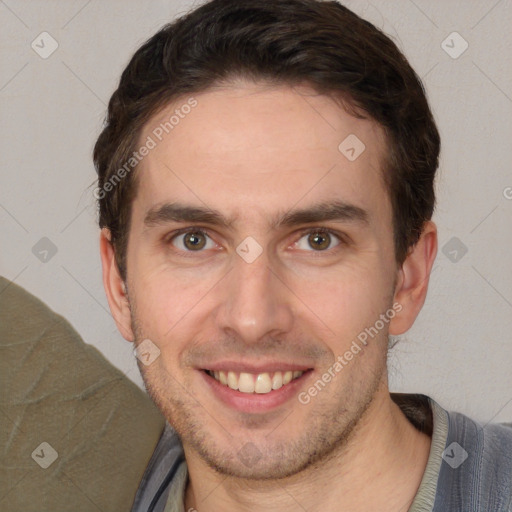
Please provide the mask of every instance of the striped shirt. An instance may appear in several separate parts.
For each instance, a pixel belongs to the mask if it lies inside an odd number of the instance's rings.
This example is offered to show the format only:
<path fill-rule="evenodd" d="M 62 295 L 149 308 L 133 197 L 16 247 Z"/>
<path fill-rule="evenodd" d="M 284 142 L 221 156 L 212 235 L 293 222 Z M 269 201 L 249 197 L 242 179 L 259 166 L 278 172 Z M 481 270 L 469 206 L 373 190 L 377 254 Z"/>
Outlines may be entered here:
<path fill-rule="evenodd" d="M 431 437 L 431 447 L 428 460 L 422 480 L 409 512 L 512 512 L 512 424 L 492 424 L 482 425 L 462 414 L 445 410 L 431 398 L 424 395 L 391 393 L 391 396 L 414 426 Z M 184 497 L 188 476 L 186 463 L 181 443 L 175 431 L 167 424 L 139 486 L 132 512 L 185 512 Z"/>

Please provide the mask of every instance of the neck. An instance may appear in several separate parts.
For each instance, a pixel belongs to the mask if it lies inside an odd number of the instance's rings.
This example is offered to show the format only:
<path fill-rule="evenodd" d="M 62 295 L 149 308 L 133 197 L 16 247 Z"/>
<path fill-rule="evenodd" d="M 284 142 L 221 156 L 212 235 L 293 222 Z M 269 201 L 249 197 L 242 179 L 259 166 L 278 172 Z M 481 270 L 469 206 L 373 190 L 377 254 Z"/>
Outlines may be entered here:
<path fill-rule="evenodd" d="M 197 457 L 186 453 L 189 473 L 189 481 L 186 491 L 185 510 L 195 509 L 201 512 L 211 512 L 221 510 L 228 512 L 279 510 L 285 512 L 302 508 L 306 510 L 349 510 L 353 512 L 372 510 L 388 511 L 407 510 L 414 499 L 422 478 L 427 463 L 431 441 L 430 437 L 416 430 L 391 398 L 386 385 L 376 393 L 372 403 L 344 445 L 339 447 L 327 457 L 294 476 L 279 480 L 259 481 L 240 479 L 218 474 Z"/>

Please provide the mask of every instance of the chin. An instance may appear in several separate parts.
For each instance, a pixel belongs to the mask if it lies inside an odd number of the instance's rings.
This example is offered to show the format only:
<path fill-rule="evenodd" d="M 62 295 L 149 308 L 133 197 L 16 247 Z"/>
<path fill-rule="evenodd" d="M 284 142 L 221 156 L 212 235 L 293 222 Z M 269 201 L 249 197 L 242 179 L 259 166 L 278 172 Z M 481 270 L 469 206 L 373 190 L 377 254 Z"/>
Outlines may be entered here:
<path fill-rule="evenodd" d="M 299 460 L 293 455 L 286 457 L 273 447 L 268 453 L 260 451 L 255 444 L 248 442 L 237 452 L 220 454 L 217 450 L 202 446 L 194 448 L 206 464 L 218 473 L 225 476 L 248 480 L 259 481 L 284 479 L 294 476 L 312 465 L 314 461 L 308 455 L 303 453 Z"/>

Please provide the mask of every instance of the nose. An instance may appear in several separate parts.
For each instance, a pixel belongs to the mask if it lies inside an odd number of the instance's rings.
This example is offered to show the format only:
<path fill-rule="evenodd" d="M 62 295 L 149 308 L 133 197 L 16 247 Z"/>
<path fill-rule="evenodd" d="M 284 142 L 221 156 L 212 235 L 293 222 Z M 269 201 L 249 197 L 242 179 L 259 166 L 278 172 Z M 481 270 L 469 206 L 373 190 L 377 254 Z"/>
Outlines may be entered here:
<path fill-rule="evenodd" d="M 235 253 L 233 267 L 224 280 L 224 289 L 217 313 L 217 325 L 221 330 L 247 344 L 256 343 L 266 337 L 277 336 L 291 330 L 293 323 L 293 312 L 292 308 L 294 296 L 284 279 L 278 275 L 277 269 L 272 269 L 264 251 L 255 261 L 248 263 Z"/>

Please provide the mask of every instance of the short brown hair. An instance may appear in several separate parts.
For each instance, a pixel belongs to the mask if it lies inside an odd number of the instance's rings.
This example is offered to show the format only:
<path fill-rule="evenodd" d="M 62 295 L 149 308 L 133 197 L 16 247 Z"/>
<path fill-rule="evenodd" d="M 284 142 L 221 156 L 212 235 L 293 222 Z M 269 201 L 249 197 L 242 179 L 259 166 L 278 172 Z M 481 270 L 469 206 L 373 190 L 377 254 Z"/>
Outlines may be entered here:
<path fill-rule="evenodd" d="M 105 125 L 95 145 L 93 157 L 98 176 L 98 190 L 102 190 L 133 153 L 142 129 L 151 116 L 179 97 L 200 92 L 234 78 L 244 78 L 279 85 L 309 85 L 320 94 L 341 95 L 356 110 L 375 120 L 384 128 L 389 148 L 382 167 L 383 177 L 392 204 L 395 254 L 397 264 L 403 263 L 409 250 L 419 239 L 425 221 L 431 219 L 435 203 L 434 181 L 440 150 L 440 139 L 421 81 L 392 40 L 370 23 L 335 1 L 299 0 L 212 0 L 165 26 L 139 48 L 122 74 L 119 86 L 110 99 Z M 132 203 L 136 193 L 137 173 L 130 173 L 99 197 L 99 226 L 109 228 L 121 276 L 126 280 L 126 253 Z"/>

